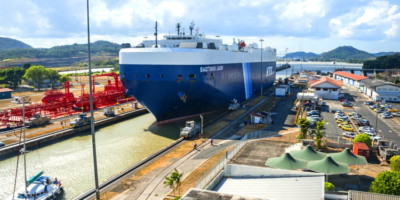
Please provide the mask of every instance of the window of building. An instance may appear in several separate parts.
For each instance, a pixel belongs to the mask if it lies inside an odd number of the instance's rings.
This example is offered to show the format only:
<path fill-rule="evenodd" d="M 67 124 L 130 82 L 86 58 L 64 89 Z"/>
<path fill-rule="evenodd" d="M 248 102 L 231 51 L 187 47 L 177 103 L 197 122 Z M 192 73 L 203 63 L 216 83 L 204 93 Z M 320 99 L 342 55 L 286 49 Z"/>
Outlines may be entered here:
<path fill-rule="evenodd" d="M 337 88 L 333 88 L 332 91 L 337 91 L 338 89 Z"/>
<path fill-rule="evenodd" d="M 164 75 L 162 74 L 160 74 L 160 78 L 164 78 Z"/>
<path fill-rule="evenodd" d="M 182 79 L 184 77 L 181 75 L 177 75 L 177 79 Z"/>
<path fill-rule="evenodd" d="M 328 91 L 328 89 L 327 88 L 323 88 L 323 91 Z"/>
<path fill-rule="evenodd" d="M 192 78 L 196 78 L 196 74 L 189 74 L 189 78 L 194 79 Z"/>
<path fill-rule="evenodd" d="M 150 74 L 146 74 L 146 78 L 150 78 Z"/>

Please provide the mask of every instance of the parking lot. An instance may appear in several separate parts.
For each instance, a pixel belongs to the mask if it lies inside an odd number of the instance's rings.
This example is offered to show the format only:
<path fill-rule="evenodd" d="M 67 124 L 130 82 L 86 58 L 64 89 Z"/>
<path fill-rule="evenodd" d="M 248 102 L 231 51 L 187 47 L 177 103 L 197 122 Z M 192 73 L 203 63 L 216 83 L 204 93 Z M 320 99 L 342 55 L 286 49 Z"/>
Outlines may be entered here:
<path fill-rule="evenodd" d="M 376 131 L 376 138 L 380 137 L 385 140 L 394 141 L 400 148 L 400 117 L 395 117 L 386 119 L 382 117 L 376 112 L 369 108 L 369 105 L 364 104 L 365 101 L 370 101 L 370 99 L 361 94 L 357 92 L 353 89 L 349 87 L 344 87 L 343 93 L 345 93 L 345 97 L 352 105 L 352 107 L 343 107 L 341 103 L 337 100 L 323 100 L 326 102 L 326 106 L 322 106 L 320 110 L 322 119 L 326 121 L 325 127 L 326 139 L 337 142 L 341 144 L 345 143 L 348 144 L 351 142 L 350 138 L 343 137 L 341 133 L 348 132 L 338 127 L 338 123 L 336 123 L 335 117 L 335 113 L 329 112 L 333 109 L 340 110 L 347 114 L 354 112 L 359 113 L 365 119 L 369 121 L 371 127 L 373 127 Z M 359 126 L 355 125 L 351 119 L 350 124 L 354 129 L 354 133 L 358 133 Z M 400 110 L 400 104 L 396 103 L 390 103 L 393 107 Z"/>

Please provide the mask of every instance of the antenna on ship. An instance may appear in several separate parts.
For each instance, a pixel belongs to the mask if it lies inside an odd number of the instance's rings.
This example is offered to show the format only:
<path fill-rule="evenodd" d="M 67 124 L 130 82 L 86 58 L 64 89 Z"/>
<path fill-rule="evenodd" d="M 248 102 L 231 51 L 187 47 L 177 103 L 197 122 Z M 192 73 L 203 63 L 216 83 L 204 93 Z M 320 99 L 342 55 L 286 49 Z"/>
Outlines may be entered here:
<path fill-rule="evenodd" d="M 155 48 L 158 48 L 158 43 L 157 45 L 158 40 L 157 35 L 158 37 L 158 25 L 156 20 L 155 25 L 155 34 L 154 32 L 155 38 Z"/>
<path fill-rule="evenodd" d="M 190 31 L 190 35 L 192 35 L 192 32 L 194 28 L 194 24 L 195 25 L 193 21 L 192 21 L 189 27 Z"/>
<path fill-rule="evenodd" d="M 176 26 L 177 30 L 177 34 L 180 35 L 180 27 L 181 27 L 180 23 L 177 23 Z"/>

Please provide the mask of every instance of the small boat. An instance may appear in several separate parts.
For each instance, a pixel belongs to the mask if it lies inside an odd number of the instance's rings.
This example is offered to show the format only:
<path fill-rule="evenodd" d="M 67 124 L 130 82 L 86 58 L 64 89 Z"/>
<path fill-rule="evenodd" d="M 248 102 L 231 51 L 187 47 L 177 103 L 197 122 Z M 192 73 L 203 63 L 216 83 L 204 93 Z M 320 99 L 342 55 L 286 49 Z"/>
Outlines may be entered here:
<path fill-rule="evenodd" d="M 31 177 L 27 180 L 28 184 L 27 191 L 25 191 L 25 188 L 21 188 L 14 196 L 11 200 L 49 200 L 58 198 L 62 193 L 63 191 L 63 187 L 61 181 L 56 178 L 52 179 L 48 176 L 44 176 L 42 171 L 37 174 L 36 175 Z"/>

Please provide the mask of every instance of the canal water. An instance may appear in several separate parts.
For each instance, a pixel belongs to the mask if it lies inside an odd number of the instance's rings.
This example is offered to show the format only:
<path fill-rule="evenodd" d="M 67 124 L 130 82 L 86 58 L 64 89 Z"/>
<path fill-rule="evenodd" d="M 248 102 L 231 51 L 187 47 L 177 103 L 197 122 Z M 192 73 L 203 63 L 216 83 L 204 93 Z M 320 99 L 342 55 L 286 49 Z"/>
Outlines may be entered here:
<path fill-rule="evenodd" d="M 149 113 L 113 125 L 102 128 L 96 131 L 96 137 L 98 168 L 99 178 L 100 183 L 115 175 L 155 152 L 172 143 L 179 137 L 179 125 L 175 124 L 162 126 L 155 126 L 155 118 Z M 28 149 L 27 158 L 27 177 L 32 176 L 40 171 L 44 170 L 46 175 L 57 178 L 62 181 L 65 191 L 64 199 L 71 199 L 94 187 L 93 163 L 91 137 L 89 133 L 83 133 L 77 136 L 42 147 L 35 149 Z M 17 156 L 6 159 L 0 160 L 0 199 L 8 199 L 12 194 L 16 168 Z M 20 164 L 18 172 L 17 189 L 23 187 L 23 159 L 20 155 Z"/>
<path fill-rule="evenodd" d="M 349 72 L 351 71 L 346 68 L 357 68 L 361 69 L 363 64 L 343 63 L 321 62 L 288 62 L 291 66 L 292 67 L 278 72 L 276 72 L 276 79 L 289 77 L 292 73 L 295 73 L 300 72 L 304 70 L 308 70 L 313 71 L 320 70 L 322 73 L 333 72 L 337 69 L 339 69 L 343 71 Z M 284 62 L 277 62 L 277 67 L 282 65 L 286 63 Z M 361 76 L 361 71 L 354 71 L 355 74 L 360 74 Z"/>

